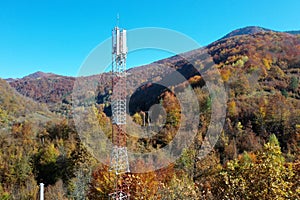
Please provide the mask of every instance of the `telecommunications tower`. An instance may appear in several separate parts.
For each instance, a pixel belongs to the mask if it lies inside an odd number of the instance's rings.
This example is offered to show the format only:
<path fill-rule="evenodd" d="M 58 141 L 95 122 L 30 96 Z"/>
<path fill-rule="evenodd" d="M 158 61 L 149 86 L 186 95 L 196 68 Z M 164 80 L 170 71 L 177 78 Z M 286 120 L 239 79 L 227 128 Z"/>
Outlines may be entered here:
<path fill-rule="evenodd" d="M 111 98 L 112 118 L 112 141 L 113 145 L 111 153 L 110 162 L 110 170 L 116 174 L 116 178 L 113 192 L 109 194 L 109 198 L 119 200 L 125 200 L 129 199 L 129 188 L 126 184 L 124 175 L 130 172 L 128 158 L 126 140 L 126 68 L 127 46 L 126 29 L 120 29 L 117 25 L 112 31 L 112 94 Z"/>

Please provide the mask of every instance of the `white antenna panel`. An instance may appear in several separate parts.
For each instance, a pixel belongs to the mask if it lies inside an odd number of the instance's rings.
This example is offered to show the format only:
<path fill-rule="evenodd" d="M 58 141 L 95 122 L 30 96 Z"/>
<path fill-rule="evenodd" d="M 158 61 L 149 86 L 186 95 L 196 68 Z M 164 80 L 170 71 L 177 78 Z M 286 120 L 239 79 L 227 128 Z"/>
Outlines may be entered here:
<path fill-rule="evenodd" d="M 126 30 L 123 30 L 122 33 L 122 52 L 123 54 L 127 54 L 127 41 Z"/>
<path fill-rule="evenodd" d="M 120 31 L 118 27 L 116 30 L 116 48 L 115 46 L 116 50 L 116 55 L 120 55 Z"/>

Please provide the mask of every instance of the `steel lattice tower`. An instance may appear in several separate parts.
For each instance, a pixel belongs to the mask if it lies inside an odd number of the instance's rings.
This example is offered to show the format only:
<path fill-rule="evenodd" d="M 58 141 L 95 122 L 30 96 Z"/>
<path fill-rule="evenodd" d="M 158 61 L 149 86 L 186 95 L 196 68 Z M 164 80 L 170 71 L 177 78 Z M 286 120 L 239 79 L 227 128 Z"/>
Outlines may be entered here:
<path fill-rule="evenodd" d="M 127 49 L 127 45 L 126 30 L 115 27 L 112 31 L 112 94 L 111 98 L 112 118 L 112 139 L 113 147 L 111 152 L 110 163 L 110 171 L 114 172 L 117 176 L 114 190 L 109 196 L 110 199 L 123 200 L 129 199 L 129 188 L 126 184 L 124 180 L 124 174 L 130 172 L 128 158 L 126 140 L 126 67 Z"/>

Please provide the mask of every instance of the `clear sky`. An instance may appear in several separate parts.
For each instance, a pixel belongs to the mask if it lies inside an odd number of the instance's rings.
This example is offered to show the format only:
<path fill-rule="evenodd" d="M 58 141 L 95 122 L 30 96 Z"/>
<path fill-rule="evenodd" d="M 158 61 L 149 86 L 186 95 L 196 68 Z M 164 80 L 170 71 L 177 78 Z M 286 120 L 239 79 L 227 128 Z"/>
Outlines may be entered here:
<path fill-rule="evenodd" d="M 83 1 L 69 0 L 26 0 L 21 1 L 11 0 L 0 0 L 0 78 L 21 77 L 37 71 L 51 72 L 64 75 L 76 76 L 81 65 L 89 53 L 100 43 L 111 36 L 111 29 L 115 26 L 117 12 L 120 16 L 120 25 L 128 30 L 136 28 L 149 27 L 161 27 L 176 30 L 192 38 L 203 46 L 220 38 L 232 30 L 251 25 L 260 26 L 280 31 L 289 30 L 300 30 L 300 0 L 246 0 L 216 0 L 212 1 L 192 0 L 153 0 L 149 1 L 143 0 Z M 148 63 L 167 56 L 169 54 L 148 51 L 152 56 L 141 56 L 142 54 L 133 55 L 130 63 L 130 67 Z"/>

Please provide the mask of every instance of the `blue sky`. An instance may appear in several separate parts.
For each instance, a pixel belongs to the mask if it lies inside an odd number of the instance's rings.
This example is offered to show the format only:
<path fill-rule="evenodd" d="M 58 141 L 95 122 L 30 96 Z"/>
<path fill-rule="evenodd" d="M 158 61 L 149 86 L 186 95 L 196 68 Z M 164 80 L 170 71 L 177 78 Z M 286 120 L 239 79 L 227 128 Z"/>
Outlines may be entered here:
<path fill-rule="evenodd" d="M 110 37 L 112 28 L 116 23 L 116 14 L 120 14 L 120 25 L 128 30 L 145 27 L 159 27 L 171 29 L 182 33 L 194 39 L 201 45 L 205 45 L 218 39 L 234 29 L 251 25 L 255 25 L 281 31 L 288 30 L 300 30 L 300 0 L 271 1 L 255 0 L 250 1 L 236 0 L 219 0 L 212 1 L 190 0 L 181 1 L 157 0 L 147 1 L 140 0 L 90 1 L 36 0 L 18 1 L 0 1 L 0 78 L 21 77 L 37 71 L 51 72 L 64 75 L 76 76 L 81 65 L 90 52 L 100 43 Z M 141 65 L 169 56 L 169 53 L 152 50 L 132 53 L 128 63 L 130 67 Z"/>

